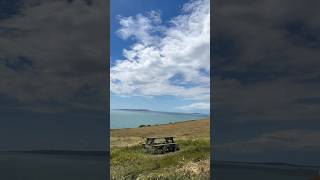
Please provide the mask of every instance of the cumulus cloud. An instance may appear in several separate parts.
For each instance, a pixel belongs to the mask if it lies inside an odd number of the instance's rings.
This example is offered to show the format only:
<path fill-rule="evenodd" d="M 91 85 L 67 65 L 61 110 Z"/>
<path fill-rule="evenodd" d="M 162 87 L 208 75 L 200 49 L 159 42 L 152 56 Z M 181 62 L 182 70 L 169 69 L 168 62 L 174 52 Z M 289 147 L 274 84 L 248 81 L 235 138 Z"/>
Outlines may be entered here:
<path fill-rule="evenodd" d="M 318 82 L 320 74 L 318 70 L 319 64 L 317 60 L 319 56 L 319 37 L 316 36 L 319 30 L 319 25 L 316 23 L 319 18 L 319 14 L 312 4 L 320 5 L 316 0 L 309 4 L 298 3 L 298 1 L 286 1 L 281 2 L 273 0 L 262 3 L 252 3 L 253 7 L 249 8 L 248 4 L 253 2 L 247 1 L 240 5 L 238 1 L 232 0 L 228 1 L 218 2 L 215 14 L 214 53 L 212 54 L 215 65 L 215 76 L 214 78 L 216 111 L 227 116 L 235 115 L 228 120 L 243 121 L 278 121 L 282 120 L 289 121 L 297 120 L 301 119 L 313 121 L 317 120 L 319 115 L 319 106 L 302 103 L 297 103 L 297 99 L 319 97 L 319 93 L 320 87 Z M 297 8 L 301 9 L 298 13 Z"/>
<path fill-rule="evenodd" d="M 315 158 L 319 149 L 318 143 L 315 139 L 320 137 L 316 132 L 319 126 L 319 96 L 320 89 L 319 80 L 320 75 L 319 70 L 320 43 L 319 38 L 319 12 L 316 7 L 320 5 L 318 1 L 313 0 L 308 3 L 294 0 L 255 2 L 248 0 L 243 1 L 231 0 L 215 2 L 215 12 L 213 40 L 214 78 L 214 106 L 216 158 L 244 161 L 296 161 L 296 157 L 300 157 L 301 162 L 308 163 L 320 160 Z M 306 157 L 305 149 L 314 151 Z M 274 136 L 281 136 L 287 140 L 274 139 Z M 288 155 L 288 151 L 293 152 Z"/>
<path fill-rule="evenodd" d="M 160 12 L 156 11 L 151 11 L 145 16 L 141 14 L 139 14 L 134 17 L 131 16 L 127 17 L 118 16 L 119 22 L 122 28 L 118 29 L 117 33 L 121 38 L 125 40 L 131 37 L 140 42 L 144 44 L 144 45 L 155 44 L 158 37 L 154 34 L 161 30 L 161 26 L 159 24 L 161 23 Z"/>
<path fill-rule="evenodd" d="M 105 77 L 105 39 L 101 38 L 106 34 L 105 10 L 104 3 L 80 0 L 70 1 L 62 1 L 58 0 L 48 1 L 45 0 L 41 1 L 28 0 L 18 13 L 0 21 L 0 46 L 2 47 L 0 51 L 0 76 L 2 77 L 0 83 L 0 94 L 16 102 L 15 108 L 19 106 L 37 109 L 46 109 L 45 111 L 55 111 L 66 110 L 70 107 L 83 109 L 88 108 L 97 109 L 101 110 L 106 101 L 100 97 L 104 97 L 106 85 L 101 83 L 106 81 Z"/>
<path fill-rule="evenodd" d="M 187 99 L 192 99 L 198 101 L 198 105 L 208 103 L 210 95 L 210 33 L 210 9 L 209 0 L 199 0 L 197 1 L 191 1 L 185 5 L 180 15 L 171 19 L 169 25 L 163 25 L 159 11 L 154 11 L 144 14 L 139 14 L 135 16 L 125 17 L 118 16 L 121 27 L 117 32 L 121 38 L 126 39 L 131 38 L 136 41 L 129 48 L 123 50 L 123 59 L 119 59 L 111 69 L 110 79 L 111 92 L 119 95 L 140 96 L 144 96 L 149 97 L 165 95 L 174 96 Z M 201 106 L 193 106 L 203 108 Z"/>

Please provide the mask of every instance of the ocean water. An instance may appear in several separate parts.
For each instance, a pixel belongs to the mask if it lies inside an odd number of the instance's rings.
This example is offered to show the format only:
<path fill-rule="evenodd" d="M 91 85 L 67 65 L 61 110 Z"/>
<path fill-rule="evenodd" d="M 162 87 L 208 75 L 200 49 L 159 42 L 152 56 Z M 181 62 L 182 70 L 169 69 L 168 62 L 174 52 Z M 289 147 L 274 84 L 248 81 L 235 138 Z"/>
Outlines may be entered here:
<path fill-rule="evenodd" d="M 263 180 L 307 180 L 312 177 L 316 175 L 317 175 L 317 171 L 313 169 L 307 169 L 303 167 L 284 167 L 250 166 L 235 166 L 231 164 L 226 164 L 228 165 L 215 165 L 212 167 L 214 174 L 214 180 L 233 180 L 237 179 L 252 180 L 258 180 L 256 179 Z"/>
<path fill-rule="evenodd" d="M 110 126 L 112 129 L 121 128 L 135 128 L 141 125 L 146 125 L 165 124 L 182 121 L 206 118 L 209 116 L 205 115 L 199 114 L 175 113 L 156 112 L 152 111 L 138 111 L 118 110 L 111 110 L 110 113 Z"/>
<path fill-rule="evenodd" d="M 97 157 L 91 156 L 85 157 L 75 156 L 53 155 L 30 154 L 18 153 L 0 153 L 0 178 L 4 180 L 103 180 L 107 179 L 107 158 L 102 156 L 103 157 Z"/>

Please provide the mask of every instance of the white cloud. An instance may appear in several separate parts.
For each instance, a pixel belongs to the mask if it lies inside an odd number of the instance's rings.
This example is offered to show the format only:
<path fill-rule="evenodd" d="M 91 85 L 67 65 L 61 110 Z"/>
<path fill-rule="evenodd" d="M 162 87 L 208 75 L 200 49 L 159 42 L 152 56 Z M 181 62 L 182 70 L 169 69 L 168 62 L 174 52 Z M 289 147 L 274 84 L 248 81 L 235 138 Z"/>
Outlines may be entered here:
<path fill-rule="evenodd" d="M 184 6 L 182 14 L 170 20 L 170 25 L 166 26 L 161 23 L 160 13 L 156 11 L 152 11 L 146 15 L 139 14 L 135 16 L 125 17 L 119 17 L 119 22 L 121 27 L 117 32 L 122 39 L 134 38 L 135 42 L 129 49 L 124 49 L 123 54 L 124 58 L 118 61 L 111 69 L 111 91 L 116 94 L 120 95 L 139 96 L 145 96 L 149 97 L 165 95 L 173 96 L 200 101 L 197 105 L 204 104 L 209 105 L 210 89 L 210 12 L 209 0 L 200 0 L 196 1 L 191 1 Z"/>
<path fill-rule="evenodd" d="M 210 108 L 210 103 L 202 102 L 198 103 L 195 103 L 185 106 L 178 107 L 178 109 L 187 110 L 199 109 L 204 110 L 209 110 Z"/>
<path fill-rule="evenodd" d="M 141 14 L 138 14 L 134 17 L 131 16 L 127 17 L 118 16 L 120 26 L 122 27 L 116 31 L 118 32 L 116 32 L 121 38 L 125 40 L 131 37 L 137 41 L 144 44 L 145 45 L 155 44 L 159 38 L 155 33 L 159 32 L 164 28 L 159 24 L 161 23 L 160 12 L 156 11 L 152 11 L 148 13 L 148 17 Z"/>
<path fill-rule="evenodd" d="M 72 2 L 56 0 L 48 1 L 40 1 L 28 0 L 23 6 L 20 13 L 0 21 L 0 27 L 9 30 L 0 32 L 0 71 L 1 80 L 0 89 L 0 94 L 10 97 L 21 104 L 21 106 L 26 104 L 31 107 L 31 102 L 35 110 L 40 108 L 45 110 L 60 111 L 60 109 L 69 110 L 69 108 L 81 107 L 103 109 L 105 103 L 102 99 L 105 93 L 105 86 L 101 83 L 105 75 L 104 64 L 101 60 L 106 58 L 102 46 L 106 40 L 102 38 L 106 31 L 105 27 L 106 19 L 104 7 L 105 2 L 98 1 L 89 6 L 85 1 L 76 1 Z M 26 70 L 17 72 L 6 66 L 3 60 L 10 62 L 14 62 L 22 57 L 28 60 L 32 66 Z M 84 87 L 89 87 L 96 90 L 96 92 L 86 96 L 82 95 L 77 95 Z M 52 102 L 62 104 L 58 109 Z"/>

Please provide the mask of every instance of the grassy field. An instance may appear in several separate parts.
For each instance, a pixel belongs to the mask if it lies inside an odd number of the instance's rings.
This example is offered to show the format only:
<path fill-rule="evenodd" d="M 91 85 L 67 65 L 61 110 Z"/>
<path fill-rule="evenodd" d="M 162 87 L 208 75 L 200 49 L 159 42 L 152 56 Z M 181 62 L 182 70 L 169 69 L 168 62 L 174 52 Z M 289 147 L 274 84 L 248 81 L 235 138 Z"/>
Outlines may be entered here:
<path fill-rule="evenodd" d="M 187 179 L 202 180 L 210 179 L 209 175 L 210 141 L 210 128 L 209 119 L 205 119 L 201 120 L 195 120 L 162 125 L 157 125 L 137 128 L 119 129 L 111 129 L 111 171 L 112 179 L 118 180 L 125 179 L 156 179 L 179 179 L 183 180 Z M 142 136 L 175 136 L 181 150 L 173 153 L 161 154 L 157 155 L 144 153 L 141 144 L 143 141 Z"/>

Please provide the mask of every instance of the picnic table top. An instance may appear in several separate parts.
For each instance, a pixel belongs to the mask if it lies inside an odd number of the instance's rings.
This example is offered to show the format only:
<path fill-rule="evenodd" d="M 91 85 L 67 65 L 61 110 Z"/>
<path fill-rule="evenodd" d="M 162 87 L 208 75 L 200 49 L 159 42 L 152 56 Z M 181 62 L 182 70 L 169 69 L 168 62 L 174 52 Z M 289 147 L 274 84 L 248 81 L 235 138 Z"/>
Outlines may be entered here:
<path fill-rule="evenodd" d="M 150 146 L 159 146 L 170 145 L 177 144 L 175 143 L 163 143 L 159 144 L 152 144 L 154 145 L 150 144 L 148 145 Z M 144 143 L 143 145 L 145 145 Z"/>
<path fill-rule="evenodd" d="M 156 139 L 169 138 L 176 138 L 173 136 L 156 136 L 152 137 L 145 137 L 143 138 L 150 139 Z"/>

